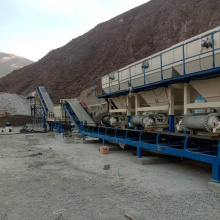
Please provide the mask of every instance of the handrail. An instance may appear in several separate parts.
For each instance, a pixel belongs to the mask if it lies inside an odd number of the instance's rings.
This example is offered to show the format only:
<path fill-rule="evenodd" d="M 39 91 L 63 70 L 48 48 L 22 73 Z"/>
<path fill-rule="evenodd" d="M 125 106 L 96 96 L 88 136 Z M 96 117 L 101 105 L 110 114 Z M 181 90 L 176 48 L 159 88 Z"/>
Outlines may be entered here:
<path fill-rule="evenodd" d="M 120 89 L 116 92 L 124 91 L 125 90 L 120 90 L 121 88 L 120 84 L 125 81 L 130 81 L 130 85 L 132 86 L 132 79 L 136 78 L 137 76 L 142 75 L 144 76 L 144 84 L 142 85 L 149 85 L 150 83 L 151 82 L 146 83 L 146 78 L 150 73 L 159 69 L 160 69 L 161 77 L 161 83 L 164 79 L 163 71 L 164 69 L 163 68 L 176 63 L 181 62 L 182 62 L 183 66 L 183 75 L 187 74 L 186 73 L 186 61 L 195 57 L 201 56 L 205 54 L 212 53 L 213 60 L 212 67 L 213 68 L 215 68 L 215 51 L 220 50 L 220 48 L 216 48 L 215 45 L 214 34 L 219 33 L 220 31 L 220 30 L 218 30 L 192 40 L 170 48 L 160 53 L 142 60 L 134 64 L 132 64 L 121 69 L 116 71 L 114 71 L 102 77 L 100 77 L 94 80 L 96 97 L 97 95 L 97 88 L 101 88 L 101 95 L 103 95 L 103 86 L 107 85 L 108 84 L 109 89 L 109 93 L 106 94 L 111 94 L 111 89 L 112 83 L 116 82 L 115 86 L 116 85 L 118 84 L 118 89 Z M 198 54 L 187 57 L 186 56 L 185 46 L 186 46 L 191 43 L 198 41 L 207 37 L 211 35 L 212 43 L 212 50 L 207 51 L 198 53 Z M 182 59 L 177 60 L 163 65 L 163 54 L 165 54 L 179 48 L 183 48 L 181 49 L 182 53 Z M 157 58 L 160 57 L 160 67 L 155 68 L 148 71 L 147 71 L 145 67 L 145 63 L 151 61 L 156 58 Z M 138 66 L 138 65 L 142 64 L 142 71 L 141 73 L 137 73 L 133 76 L 132 77 L 131 68 Z M 111 81 L 109 75 L 114 74 L 112 73 L 117 73 L 118 77 Z M 123 71 L 129 71 L 128 77 L 127 77 L 123 79 Z M 103 77 L 107 77 L 107 82 L 103 84 Z M 97 80 L 101 80 L 101 85 L 96 84 Z"/>

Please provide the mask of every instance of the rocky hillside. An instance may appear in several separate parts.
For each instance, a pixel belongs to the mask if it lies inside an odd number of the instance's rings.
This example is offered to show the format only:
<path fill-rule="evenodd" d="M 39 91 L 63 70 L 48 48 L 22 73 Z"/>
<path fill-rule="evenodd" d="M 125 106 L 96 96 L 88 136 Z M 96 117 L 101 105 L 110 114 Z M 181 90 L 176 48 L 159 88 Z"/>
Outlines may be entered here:
<path fill-rule="evenodd" d="M 33 61 L 31 61 L 25 58 L 11 54 L 3 53 L 0 52 L 0 77 L 4 76 L 10 73 L 14 70 L 16 70 L 33 63 Z"/>
<path fill-rule="evenodd" d="M 39 85 L 46 86 L 48 90 L 53 91 L 56 101 L 61 98 L 69 98 L 78 96 L 83 90 L 93 85 L 93 80 L 114 70 L 122 67 L 186 39 L 220 25 L 220 1 L 214 0 L 151 0 L 151 1 L 116 17 L 106 22 L 100 24 L 85 34 L 71 41 L 63 47 L 50 51 L 47 55 L 34 64 L 15 71 L 7 76 L 0 79 L 0 92 L 14 92 L 20 94 L 33 90 Z"/>

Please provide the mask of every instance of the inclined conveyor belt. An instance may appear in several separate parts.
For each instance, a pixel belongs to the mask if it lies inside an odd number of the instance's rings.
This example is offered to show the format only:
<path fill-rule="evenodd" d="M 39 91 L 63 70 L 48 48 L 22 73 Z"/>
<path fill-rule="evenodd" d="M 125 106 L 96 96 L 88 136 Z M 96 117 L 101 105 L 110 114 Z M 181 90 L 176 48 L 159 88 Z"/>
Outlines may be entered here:
<path fill-rule="evenodd" d="M 40 98 L 40 100 L 45 112 L 48 113 L 46 112 L 50 112 L 54 113 L 54 105 L 45 87 L 37 87 L 37 91 Z"/>
<path fill-rule="evenodd" d="M 83 121 L 84 122 L 86 121 L 88 125 L 95 126 L 95 124 L 91 117 L 89 115 L 86 111 L 78 101 L 79 100 L 73 99 L 64 99 L 65 102 L 68 103 L 69 106 L 77 117 L 79 121 Z M 69 114 L 71 114 L 70 111 Z M 68 110 L 67 108 L 66 110 Z"/>

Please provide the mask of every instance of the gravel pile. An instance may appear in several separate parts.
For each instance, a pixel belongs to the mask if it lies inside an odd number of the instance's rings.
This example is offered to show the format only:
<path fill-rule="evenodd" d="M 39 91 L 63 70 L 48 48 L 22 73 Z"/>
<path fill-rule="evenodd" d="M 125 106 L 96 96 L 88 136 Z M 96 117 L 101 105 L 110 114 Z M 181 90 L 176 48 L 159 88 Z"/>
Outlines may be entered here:
<path fill-rule="evenodd" d="M 0 93 L 0 110 L 4 110 L 11 114 L 12 115 L 25 115 L 29 116 L 31 115 L 30 108 L 30 104 L 29 100 L 28 100 L 23 96 L 22 96 L 15 94 L 4 93 Z"/>

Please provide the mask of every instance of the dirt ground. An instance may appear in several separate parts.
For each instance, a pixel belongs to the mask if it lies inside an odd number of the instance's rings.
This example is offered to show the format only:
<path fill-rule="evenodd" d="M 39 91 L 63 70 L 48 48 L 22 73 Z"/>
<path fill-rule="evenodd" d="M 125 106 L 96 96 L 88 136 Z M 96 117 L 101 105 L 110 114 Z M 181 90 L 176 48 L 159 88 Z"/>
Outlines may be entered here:
<path fill-rule="evenodd" d="M 135 163 L 133 150 L 123 150 L 109 143 L 111 150 L 109 155 L 102 155 L 99 151 L 100 142 L 90 138 L 83 144 L 80 138 L 75 138 L 73 143 L 65 143 L 54 138 L 54 133 L 34 135 L 40 138 L 40 145 L 29 146 L 24 134 L 6 135 L 0 135 L 0 220 L 52 220 L 59 219 L 59 215 L 52 213 L 65 210 L 60 220 L 97 220 L 117 220 L 126 220 L 125 213 L 129 214 L 137 220 L 184 220 L 219 219 L 220 205 L 220 195 L 209 190 L 207 184 L 211 177 L 211 172 L 206 169 L 179 162 L 173 163 L 142 165 Z M 110 170 L 104 170 L 103 166 L 110 164 Z"/>

